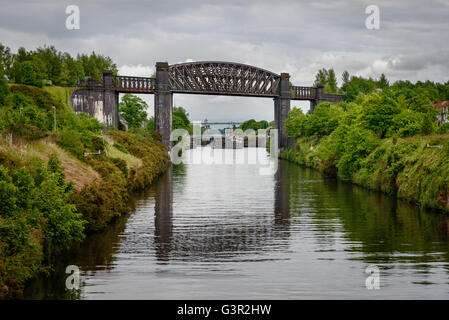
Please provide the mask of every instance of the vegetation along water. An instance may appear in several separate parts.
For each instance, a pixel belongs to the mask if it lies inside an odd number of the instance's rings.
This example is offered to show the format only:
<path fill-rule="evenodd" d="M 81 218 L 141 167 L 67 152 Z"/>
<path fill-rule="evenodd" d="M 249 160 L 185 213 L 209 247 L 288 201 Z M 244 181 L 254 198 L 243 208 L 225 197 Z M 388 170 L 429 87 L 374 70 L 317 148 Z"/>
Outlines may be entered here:
<path fill-rule="evenodd" d="M 422 297 L 422 290 L 414 291 L 415 286 L 430 286 L 434 295 L 445 292 L 444 284 L 448 258 L 447 217 L 426 208 L 449 212 L 449 123 L 443 102 L 449 100 L 449 83 L 397 81 L 391 84 L 383 74 L 378 80 L 343 74 L 343 86 L 338 88 L 334 70 L 319 70 L 314 85 L 324 87 L 326 93 L 342 93 L 345 99 L 337 104 L 321 103 L 308 113 L 292 107 L 285 127 L 294 144 L 280 154 L 281 158 L 320 171 L 322 176 L 283 161 L 275 177 L 256 176 L 254 168 L 245 166 L 197 168 L 191 165 L 171 169 L 168 153 L 146 112 L 148 106 L 139 97 L 124 95 L 120 104 L 120 114 L 130 127 L 128 132 L 122 126 L 106 132 L 100 122 L 84 113 L 75 114 L 66 102 L 75 86 L 87 76 L 99 83 L 103 70 L 118 71 L 111 58 L 96 54 L 72 56 L 48 46 L 28 51 L 22 47 L 14 54 L 0 43 L 0 298 L 23 297 L 25 287 L 46 275 L 51 278 L 60 266 L 59 258 L 72 255 L 83 269 L 88 281 L 104 280 L 107 275 L 100 270 L 125 270 L 130 277 L 124 279 L 121 272 L 112 274 L 122 284 L 137 283 L 141 274 L 147 276 L 135 293 L 144 297 L 203 297 L 220 284 L 222 289 L 215 297 L 235 297 L 236 287 L 244 298 L 251 292 L 258 297 L 299 297 L 320 296 L 326 283 L 331 285 L 329 297 L 345 288 L 349 298 L 365 294 L 351 270 L 362 270 L 365 263 L 375 263 L 387 270 L 387 282 L 393 296 Z M 186 110 L 179 106 L 173 113 L 173 128 L 192 129 Z M 257 130 L 272 127 L 272 122 L 248 120 L 240 128 Z M 329 283 L 330 261 L 343 262 L 334 266 L 345 276 Z M 225 279 L 239 277 L 247 279 L 272 279 L 270 283 L 242 281 L 226 287 Z M 106 296 L 120 297 L 120 289 L 99 285 Z M 55 291 L 49 292 L 42 285 L 38 297 L 67 297 Z M 339 182 L 335 178 L 388 194 L 384 196 Z M 134 194 L 145 190 L 149 192 L 136 202 Z M 196 192 L 210 191 L 210 202 Z M 84 286 L 84 297 L 97 297 Z M 92 248 L 95 238 L 105 251 Z M 209 188 L 195 189 L 198 181 Z M 154 267 L 148 278 L 148 263 Z M 281 272 L 277 261 L 284 261 Z M 145 290 L 157 286 L 158 292 Z M 159 176 L 165 177 L 152 187 Z M 95 256 L 94 263 L 85 256 Z M 135 247 L 136 242 L 149 245 Z M 170 286 L 176 280 L 176 291 Z M 28 291 L 25 297 L 36 297 Z M 304 268 L 298 272 L 300 261 Z"/>

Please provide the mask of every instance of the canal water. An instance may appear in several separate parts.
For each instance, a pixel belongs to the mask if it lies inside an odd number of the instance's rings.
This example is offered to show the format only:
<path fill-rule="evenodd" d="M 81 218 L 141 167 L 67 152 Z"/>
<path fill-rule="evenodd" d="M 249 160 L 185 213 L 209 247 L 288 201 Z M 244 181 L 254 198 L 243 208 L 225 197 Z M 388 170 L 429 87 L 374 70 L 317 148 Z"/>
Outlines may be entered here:
<path fill-rule="evenodd" d="M 136 198 L 136 209 L 128 216 L 120 219 L 103 233 L 91 236 L 78 247 L 59 258 L 49 277 L 43 277 L 32 282 L 26 291 L 26 297 L 33 299 L 316 299 L 386 299 L 399 298 L 416 299 L 449 299 L 449 219 L 447 215 L 422 209 L 415 205 L 325 177 L 316 172 L 280 160 L 276 174 L 260 175 L 259 168 L 266 164 L 236 163 L 248 152 L 257 152 L 260 159 L 269 157 L 264 149 L 255 149 L 219 150 L 229 159 L 235 159 L 233 164 L 195 164 L 190 158 L 190 163 L 174 166 L 148 191 Z M 80 290 L 67 291 L 65 268 L 69 265 L 79 266 L 81 276 Z M 200 148 L 186 152 L 185 157 L 197 156 L 208 148 Z"/>

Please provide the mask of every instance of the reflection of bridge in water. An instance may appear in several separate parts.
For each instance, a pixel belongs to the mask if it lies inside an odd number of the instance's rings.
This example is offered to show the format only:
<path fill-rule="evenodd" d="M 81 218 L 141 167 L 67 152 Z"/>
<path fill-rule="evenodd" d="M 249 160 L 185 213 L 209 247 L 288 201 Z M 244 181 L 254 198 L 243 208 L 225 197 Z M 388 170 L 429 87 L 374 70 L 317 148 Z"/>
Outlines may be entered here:
<path fill-rule="evenodd" d="M 155 221 L 154 238 L 156 250 L 156 255 L 159 261 L 168 261 L 172 259 L 208 262 L 218 262 L 222 260 L 237 259 L 248 259 L 261 260 L 265 257 L 259 255 L 264 252 L 283 251 L 288 250 L 289 226 L 289 207 L 286 189 L 286 169 L 281 167 L 275 175 L 275 199 L 273 216 L 261 216 L 257 214 L 242 215 L 237 219 L 230 219 L 229 223 L 223 224 L 219 217 L 205 220 L 198 217 L 195 226 L 190 220 L 193 216 L 189 216 L 189 225 L 183 225 L 183 219 L 178 220 L 174 226 L 173 207 L 173 171 L 172 167 L 156 186 L 155 204 Z M 253 253 L 255 257 L 247 257 Z M 242 252 L 247 254 L 242 256 Z"/>

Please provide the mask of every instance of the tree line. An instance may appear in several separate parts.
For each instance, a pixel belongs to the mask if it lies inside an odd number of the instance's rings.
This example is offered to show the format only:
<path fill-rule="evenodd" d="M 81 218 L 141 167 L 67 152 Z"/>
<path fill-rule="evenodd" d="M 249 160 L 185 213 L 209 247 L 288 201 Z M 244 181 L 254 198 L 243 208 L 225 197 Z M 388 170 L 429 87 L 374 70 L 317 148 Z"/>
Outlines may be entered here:
<path fill-rule="evenodd" d="M 344 95 L 344 100 L 335 104 L 325 102 L 316 106 L 313 113 L 304 113 L 300 108 L 293 108 L 289 113 L 285 128 L 288 135 L 300 139 L 297 141 L 314 141 L 319 148 L 319 155 L 320 163 L 326 163 L 326 168 L 337 168 L 339 176 L 349 179 L 362 165 L 362 161 L 383 141 L 389 138 L 394 140 L 412 136 L 449 133 L 449 124 L 444 120 L 447 115 L 447 111 L 438 109 L 435 105 L 436 101 L 449 100 L 449 83 L 422 82 L 398 81 L 390 85 L 385 76 L 378 80 L 369 79 L 354 76 L 350 78 L 346 77 L 347 82 L 339 89 Z"/>
<path fill-rule="evenodd" d="M 345 102 L 351 102 L 355 100 L 359 94 L 369 94 L 375 92 L 393 92 L 397 94 L 400 92 L 405 98 L 409 98 L 418 94 L 427 98 L 431 101 L 449 100 L 449 80 L 445 83 L 438 83 L 430 81 L 412 83 L 411 81 L 405 80 L 396 81 L 391 85 L 385 74 L 381 74 L 378 79 L 373 79 L 372 77 L 366 78 L 354 75 L 351 76 L 348 71 L 344 71 L 341 76 L 342 86 L 338 88 L 338 81 L 334 69 L 327 69 L 323 68 L 318 71 L 315 77 L 314 87 L 323 86 L 325 93 L 334 94 L 343 94 Z"/>
<path fill-rule="evenodd" d="M 57 50 L 54 46 L 46 46 L 40 47 L 34 50 L 27 50 L 22 47 L 18 49 L 16 53 L 13 53 L 10 48 L 0 43 L 0 77 L 14 83 L 31 85 L 41 87 L 44 85 L 75 85 L 83 81 L 86 77 L 90 77 L 94 82 L 101 82 L 103 70 L 111 70 L 115 75 L 117 72 L 117 66 L 110 57 L 93 52 L 90 54 L 78 54 L 74 57 L 68 53 Z"/>

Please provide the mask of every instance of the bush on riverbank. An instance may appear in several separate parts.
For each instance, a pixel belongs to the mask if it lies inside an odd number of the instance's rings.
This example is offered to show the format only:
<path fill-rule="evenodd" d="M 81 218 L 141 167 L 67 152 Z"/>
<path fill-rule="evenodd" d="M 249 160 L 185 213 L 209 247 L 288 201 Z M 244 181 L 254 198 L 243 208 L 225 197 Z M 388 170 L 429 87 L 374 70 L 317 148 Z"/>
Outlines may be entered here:
<path fill-rule="evenodd" d="M 167 167 L 169 159 L 166 147 L 156 140 L 151 132 L 134 133 L 113 131 L 102 135 L 103 124 L 85 114 L 75 114 L 67 104 L 66 89 L 53 87 L 49 92 L 45 89 L 23 85 L 11 85 L 7 91 L 0 109 L 0 298 L 20 297 L 25 282 L 47 267 L 57 253 L 83 238 L 85 233 L 103 229 L 116 217 L 127 213 L 130 209 L 129 197 L 131 192 L 148 187 Z M 54 111 L 52 106 L 56 107 L 57 130 L 54 131 Z"/>
<path fill-rule="evenodd" d="M 65 176 L 59 161 L 55 155 L 51 156 L 47 164 L 40 158 L 31 153 L 26 153 L 2 147 L 0 149 L 0 298 L 15 296 L 20 294 L 24 282 L 41 269 L 41 263 L 62 250 L 66 249 L 71 243 L 81 240 L 84 236 L 84 222 L 81 216 L 69 202 L 69 198 L 73 191 L 73 183 L 65 181 Z"/>
<path fill-rule="evenodd" d="M 281 153 L 280 157 L 307 167 L 316 169 L 328 175 L 340 177 L 362 186 L 396 196 L 429 207 L 449 211 L 449 162 L 447 158 L 449 151 L 447 143 L 449 135 L 440 135 L 419 136 L 404 138 L 389 138 L 381 140 L 369 153 L 359 159 L 357 167 L 349 177 L 341 174 L 336 164 L 337 157 L 334 153 L 333 158 L 322 156 L 328 154 L 326 142 L 317 138 L 298 138 L 297 150 L 287 150 Z"/>

